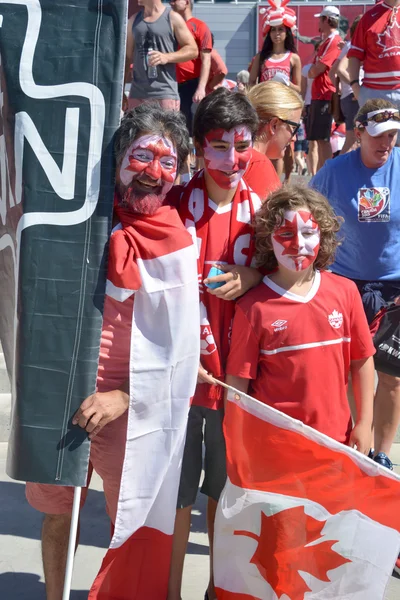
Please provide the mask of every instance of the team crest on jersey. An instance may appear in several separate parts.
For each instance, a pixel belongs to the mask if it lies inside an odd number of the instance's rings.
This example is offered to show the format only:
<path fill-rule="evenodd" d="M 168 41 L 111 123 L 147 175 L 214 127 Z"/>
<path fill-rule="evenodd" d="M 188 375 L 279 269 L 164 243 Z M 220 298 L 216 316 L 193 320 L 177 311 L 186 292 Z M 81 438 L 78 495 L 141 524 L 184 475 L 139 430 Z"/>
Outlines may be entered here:
<path fill-rule="evenodd" d="M 328 316 L 328 319 L 330 324 L 334 329 L 338 329 L 342 326 L 343 322 L 343 315 L 335 309 L 334 309 L 332 313 Z"/>
<path fill-rule="evenodd" d="M 390 222 L 390 190 L 386 187 L 374 187 L 372 188 L 360 188 L 358 192 L 358 222 Z"/>
<path fill-rule="evenodd" d="M 386 28 L 383 33 L 377 35 L 377 45 L 382 48 L 382 54 L 379 55 L 379 58 L 389 57 L 392 56 L 396 56 L 400 54 L 400 27 L 396 20 L 394 20 L 393 23 Z"/>

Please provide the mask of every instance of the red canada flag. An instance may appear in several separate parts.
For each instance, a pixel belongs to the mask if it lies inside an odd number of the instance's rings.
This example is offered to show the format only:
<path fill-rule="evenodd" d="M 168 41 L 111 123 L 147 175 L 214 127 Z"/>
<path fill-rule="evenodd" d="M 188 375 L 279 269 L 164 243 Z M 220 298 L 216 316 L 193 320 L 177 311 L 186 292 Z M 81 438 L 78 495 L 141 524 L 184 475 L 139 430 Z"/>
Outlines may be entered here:
<path fill-rule="evenodd" d="M 343 600 L 382 600 L 400 547 L 400 478 L 357 452 L 243 394 L 235 393 L 227 403 L 224 425 L 227 450 L 228 480 L 219 502 L 215 528 L 214 557 L 215 582 L 218 600 L 297 600 L 333 598 Z"/>

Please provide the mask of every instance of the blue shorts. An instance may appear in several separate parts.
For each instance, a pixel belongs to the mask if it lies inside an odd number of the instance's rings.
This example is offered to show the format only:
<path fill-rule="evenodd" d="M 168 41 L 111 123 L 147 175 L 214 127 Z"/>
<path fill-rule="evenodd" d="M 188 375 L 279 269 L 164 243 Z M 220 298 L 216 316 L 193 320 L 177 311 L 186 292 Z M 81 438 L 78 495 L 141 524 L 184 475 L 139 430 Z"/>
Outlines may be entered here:
<path fill-rule="evenodd" d="M 376 314 L 383 308 L 387 306 L 394 301 L 396 297 L 400 296 L 400 281 L 373 281 L 353 280 L 359 290 L 368 322 L 371 323 Z"/>

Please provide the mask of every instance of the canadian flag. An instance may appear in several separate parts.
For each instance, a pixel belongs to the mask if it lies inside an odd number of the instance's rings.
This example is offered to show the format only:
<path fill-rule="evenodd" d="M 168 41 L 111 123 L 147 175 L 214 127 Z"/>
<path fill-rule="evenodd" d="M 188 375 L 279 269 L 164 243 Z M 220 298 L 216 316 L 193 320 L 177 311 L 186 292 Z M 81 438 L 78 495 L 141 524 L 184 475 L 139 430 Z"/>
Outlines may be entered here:
<path fill-rule="evenodd" d="M 228 399 L 224 424 L 227 449 L 227 463 L 228 479 L 219 503 L 215 525 L 214 552 L 215 582 L 218 600 L 382 600 L 400 548 L 400 478 L 357 452 L 241 393 L 234 393 Z"/>
<path fill-rule="evenodd" d="M 178 490 L 190 399 L 195 390 L 200 353 L 199 326 L 200 322 L 197 271 L 197 252 L 175 209 L 163 205 L 154 215 L 132 217 L 131 213 L 118 209 L 121 224 L 115 228 L 110 241 L 110 258 L 108 270 L 107 294 L 120 302 L 125 302 L 134 295 L 130 357 L 130 401 L 125 456 L 119 493 L 118 508 L 111 544 L 89 594 L 89 600 L 166 600 Z"/>

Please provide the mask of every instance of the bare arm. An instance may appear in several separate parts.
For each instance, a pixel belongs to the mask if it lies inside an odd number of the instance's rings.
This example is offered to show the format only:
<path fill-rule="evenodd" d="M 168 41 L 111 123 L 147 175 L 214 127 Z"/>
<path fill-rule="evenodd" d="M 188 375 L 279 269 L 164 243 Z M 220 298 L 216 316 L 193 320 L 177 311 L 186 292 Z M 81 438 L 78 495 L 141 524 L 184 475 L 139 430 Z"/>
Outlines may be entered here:
<path fill-rule="evenodd" d="M 199 103 L 205 96 L 205 92 L 207 83 L 209 78 L 211 62 L 211 52 L 207 50 L 201 50 L 201 68 L 198 86 L 196 91 L 193 97 L 193 103 Z"/>
<path fill-rule="evenodd" d="M 170 15 L 173 32 L 176 39 L 180 47 L 176 52 L 164 53 L 158 51 L 154 51 L 149 54 L 149 62 L 152 66 L 163 65 L 170 63 L 181 63 L 198 57 L 198 49 L 196 43 L 183 18 L 177 13 L 171 11 Z"/>
<path fill-rule="evenodd" d="M 360 60 L 354 57 L 350 57 L 348 67 L 349 83 L 353 81 L 357 82 L 351 85 L 355 98 L 358 99 L 360 88 L 359 81 L 360 67 L 361 63 Z"/>
<path fill-rule="evenodd" d="M 134 39 L 132 29 L 132 25 L 136 15 L 135 13 L 128 21 L 127 30 L 126 51 L 125 62 L 124 85 L 130 81 L 131 70 L 130 66 L 133 62 L 134 44 Z"/>
<path fill-rule="evenodd" d="M 249 84 L 251 86 L 255 85 L 257 82 L 258 77 L 259 73 L 260 63 L 260 54 L 257 54 L 252 64 L 250 73 Z"/>
<path fill-rule="evenodd" d="M 293 53 L 292 60 L 293 60 L 291 78 L 290 86 L 298 92 L 301 92 L 301 78 L 302 80 L 301 71 L 301 61 L 299 56 Z"/>
<path fill-rule="evenodd" d="M 337 72 L 339 64 L 339 60 L 337 59 L 332 66 L 329 72 L 329 76 L 333 84 L 336 86 L 336 80 Z"/>
<path fill-rule="evenodd" d="M 349 59 L 345 55 L 339 63 L 337 69 L 337 73 L 340 79 L 343 83 L 350 84 L 351 79 L 350 78 L 348 69 L 349 65 Z"/>
<path fill-rule="evenodd" d="M 351 371 L 353 391 L 356 408 L 356 419 L 354 427 L 350 437 L 349 446 L 356 446 L 359 451 L 364 454 L 368 454 L 371 446 L 373 412 L 374 390 L 374 366 L 373 357 L 368 358 L 351 362 Z"/>
<path fill-rule="evenodd" d="M 328 69 L 327 65 L 321 62 L 317 62 L 319 63 L 312 65 L 308 73 L 308 78 L 312 78 L 313 79 L 317 77 L 323 73 Z"/>
<path fill-rule="evenodd" d="M 302 75 L 301 80 L 301 95 L 303 99 L 304 101 L 305 99 L 305 98 L 307 90 L 307 79 L 306 77 Z"/>

